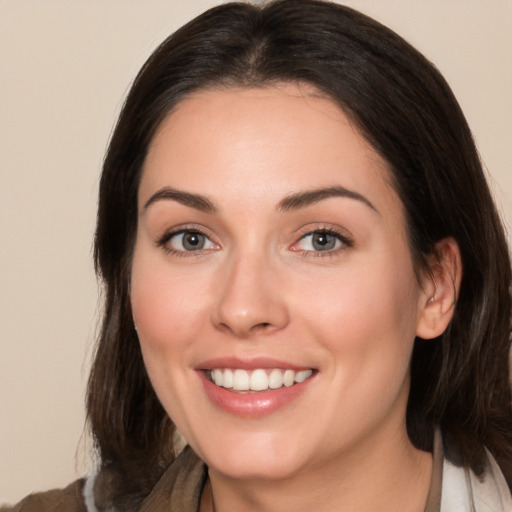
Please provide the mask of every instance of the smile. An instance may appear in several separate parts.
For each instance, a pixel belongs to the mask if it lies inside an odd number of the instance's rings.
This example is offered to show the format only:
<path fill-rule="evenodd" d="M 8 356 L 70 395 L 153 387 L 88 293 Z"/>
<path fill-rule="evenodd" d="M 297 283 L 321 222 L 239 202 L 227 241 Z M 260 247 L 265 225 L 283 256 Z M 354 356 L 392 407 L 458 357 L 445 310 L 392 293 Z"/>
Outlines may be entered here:
<path fill-rule="evenodd" d="M 296 384 L 303 382 L 312 376 L 314 370 L 310 369 L 295 371 L 291 369 L 282 370 L 278 368 L 268 369 L 257 369 L 250 371 L 243 369 L 224 369 L 216 368 L 208 372 L 208 377 L 216 386 L 235 391 L 262 391 L 275 390 L 284 387 L 290 387 Z"/>

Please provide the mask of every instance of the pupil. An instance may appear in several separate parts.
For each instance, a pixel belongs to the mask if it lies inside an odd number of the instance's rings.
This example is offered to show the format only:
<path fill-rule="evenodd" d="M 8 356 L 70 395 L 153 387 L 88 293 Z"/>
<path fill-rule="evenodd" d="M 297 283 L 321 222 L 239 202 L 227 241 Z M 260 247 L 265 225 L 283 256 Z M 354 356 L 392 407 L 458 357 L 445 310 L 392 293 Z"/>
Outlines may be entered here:
<path fill-rule="evenodd" d="M 204 237 L 198 233 L 186 233 L 183 238 L 183 245 L 186 250 L 197 250 L 201 249 L 204 245 Z"/>
<path fill-rule="evenodd" d="M 326 233 L 317 233 L 313 235 L 313 245 L 316 250 L 323 251 L 333 249 L 335 245 L 335 238 L 333 235 Z"/>

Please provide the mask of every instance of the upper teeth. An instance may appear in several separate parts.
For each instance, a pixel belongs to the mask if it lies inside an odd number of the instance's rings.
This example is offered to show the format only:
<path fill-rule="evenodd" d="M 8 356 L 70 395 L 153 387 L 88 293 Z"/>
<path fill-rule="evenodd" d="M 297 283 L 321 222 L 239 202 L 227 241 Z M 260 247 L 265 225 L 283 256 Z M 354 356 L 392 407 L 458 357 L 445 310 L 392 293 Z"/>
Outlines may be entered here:
<path fill-rule="evenodd" d="M 290 370 L 292 369 L 283 370 L 275 368 L 271 370 L 259 369 L 249 372 L 243 369 L 215 369 L 211 371 L 211 380 L 218 386 L 231 389 L 238 391 L 263 391 L 269 389 L 277 389 L 283 386 L 289 387 L 296 383 L 302 382 L 309 378 L 313 373 L 311 369 L 298 371 Z"/>

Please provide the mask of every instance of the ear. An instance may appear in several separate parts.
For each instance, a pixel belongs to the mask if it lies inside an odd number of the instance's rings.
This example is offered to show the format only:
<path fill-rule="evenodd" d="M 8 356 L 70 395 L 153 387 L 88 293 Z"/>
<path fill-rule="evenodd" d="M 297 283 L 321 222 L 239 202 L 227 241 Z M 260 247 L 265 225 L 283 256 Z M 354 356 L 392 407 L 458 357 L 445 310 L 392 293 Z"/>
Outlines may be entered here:
<path fill-rule="evenodd" d="M 428 257 L 429 271 L 424 273 L 422 284 L 422 292 L 419 299 L 419 312 L 416 335 L 424 339 L 431 339 L 443 334 L 453 316 L 459 292 L 462 275 L 462 261 L 458 244 L 453 238 L 449 237 L 437 242 L 433 253 Z"/>

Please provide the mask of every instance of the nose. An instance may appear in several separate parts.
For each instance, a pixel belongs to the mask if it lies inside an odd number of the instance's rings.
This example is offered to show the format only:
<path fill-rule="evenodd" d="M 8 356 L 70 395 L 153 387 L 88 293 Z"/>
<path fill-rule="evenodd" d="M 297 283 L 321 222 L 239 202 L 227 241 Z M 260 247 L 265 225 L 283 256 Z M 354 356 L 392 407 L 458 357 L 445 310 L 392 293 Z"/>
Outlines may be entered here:
<path fill-rule="evenodd" d="M 219 277 L 220 283 L 217 297 L 212 314 L 212 320 L 216 328 L 230 333 L 239 338 L 247 338 L 257 333 L 271 333 L 283 328 L 289 323 L 289 314 L 278 271 L 263 257 L 265 256 L 251 255 L 241 255 L 225 263 L 225 270 Z"/>

